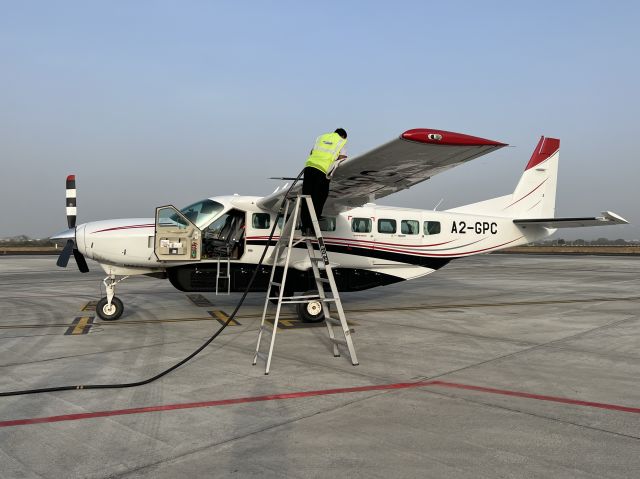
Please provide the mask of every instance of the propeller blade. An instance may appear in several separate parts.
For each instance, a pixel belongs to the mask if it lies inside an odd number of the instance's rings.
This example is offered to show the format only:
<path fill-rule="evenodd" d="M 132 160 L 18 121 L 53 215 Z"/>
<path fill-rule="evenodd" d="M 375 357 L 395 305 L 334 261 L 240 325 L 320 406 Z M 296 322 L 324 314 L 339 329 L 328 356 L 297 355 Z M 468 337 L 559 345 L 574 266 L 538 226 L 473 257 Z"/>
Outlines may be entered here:
<path fill-rule="evenodd" d="M 74 248 L 73 250 L 73 254 L 78 267 L 81 273 L 85 273 L 89 272 L 89 269 L 86 260 L 82 254 L 80 253 L 78 249 Z"/>
<path fill-rule="evenodd" d="M 68 239 L 66 244 L 57 261 L 57 266 L 62 267 L 67 267 L 70 256 L 74 248 L 74 242 L 72 239 Z"/>
<path fill-rule="evenodd" d="M 66 180 L 66 212 L 68 225 L 69 229 L 75 228 L 76 224 L 76 216 L 77 212 L 76 203 L 76 186 L 75 175 L 69 175 Z"/>

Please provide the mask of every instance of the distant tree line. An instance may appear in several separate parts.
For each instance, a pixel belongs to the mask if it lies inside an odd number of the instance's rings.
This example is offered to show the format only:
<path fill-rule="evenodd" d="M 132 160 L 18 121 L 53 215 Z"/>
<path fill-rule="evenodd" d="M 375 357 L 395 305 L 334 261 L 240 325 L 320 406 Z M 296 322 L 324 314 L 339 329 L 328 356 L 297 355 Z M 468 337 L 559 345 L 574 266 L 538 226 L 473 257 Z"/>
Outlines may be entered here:
<path fill-rule="evenodd" d="M 561 238 L 559 239 L 547 240 L 533 243 L 531 244 L 538 246 L 629 246 L 640 245 L 640 240 L 633 240 L 629 241 L 622 239 L 617 239 L 613 240 L 606 238 L 600 238 L 593 240 L 575 239 L 577 240 L 566 240 Z"/>
<path fill-rule="evenodd" d="M 56 244 L 61 245 L 65 242 L 63 241 L 56 241 L 48 239 L 33 239 L 25 235 L 19 235 L 14 237 L 4 238 L 0 239 L 0 245 L 5 246 L 49 246 L 54 247 Z"/>

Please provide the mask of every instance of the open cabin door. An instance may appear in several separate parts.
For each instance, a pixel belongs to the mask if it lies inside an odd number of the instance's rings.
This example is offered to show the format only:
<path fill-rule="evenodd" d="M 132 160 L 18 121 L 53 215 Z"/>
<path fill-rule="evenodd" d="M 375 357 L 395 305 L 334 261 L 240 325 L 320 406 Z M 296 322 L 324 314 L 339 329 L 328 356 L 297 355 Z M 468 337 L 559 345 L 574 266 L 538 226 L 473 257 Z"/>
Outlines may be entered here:
<path fill-rule="evenodd" d="M 178 210 L 174 207 L 170 205 L 156 208 L 155 223 L 155 234 L 154 251 L 159 261 L 199 261 L 201 258 L 202 242 L 202 231 L 197 227 Z"/>

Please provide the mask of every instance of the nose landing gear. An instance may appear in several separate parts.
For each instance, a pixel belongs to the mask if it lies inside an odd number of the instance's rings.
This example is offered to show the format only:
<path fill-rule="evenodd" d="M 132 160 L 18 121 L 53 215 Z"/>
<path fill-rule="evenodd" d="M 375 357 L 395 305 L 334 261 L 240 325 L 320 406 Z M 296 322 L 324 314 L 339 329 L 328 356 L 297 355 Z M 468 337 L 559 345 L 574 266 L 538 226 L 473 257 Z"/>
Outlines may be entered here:
<path fill-rule="evenodd" d="M 119 319 L 123 313 L 124 307 L 122 301 L 115 296 L 115 286 L 120 282 L 128 278 L 130 276 L 125 276 L 117 280 L 115 275 L 109 275 L 103 280 L 106 290 L 106 296 L 99 300 L 96 306 L 96 313 L 102 320 L 109 321 L 113 321 Z"/>

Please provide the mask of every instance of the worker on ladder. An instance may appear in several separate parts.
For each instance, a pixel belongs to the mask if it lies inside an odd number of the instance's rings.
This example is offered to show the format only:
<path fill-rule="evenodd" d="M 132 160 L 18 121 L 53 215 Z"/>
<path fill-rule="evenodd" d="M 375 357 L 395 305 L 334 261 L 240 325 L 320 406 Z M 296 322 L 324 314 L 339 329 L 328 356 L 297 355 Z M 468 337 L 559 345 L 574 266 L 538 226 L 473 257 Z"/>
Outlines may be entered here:
<path fill-rule="evenodd" d="M 347 140 L 347 133 L 343 128 L 338 128 L 332 133 L 327 133 L 318 137 L 305 165 L 302 191 L 303 195 L 310 195 L 312 200 L 317 218 L 320 219 L 329 191 L 330 180 L 338 165 L 347 157 L 345 147 Z M 310 216 L 305 203 L 303 205 L 301 219 L 303 236 L 313 236 L 314 233 Z"/>

